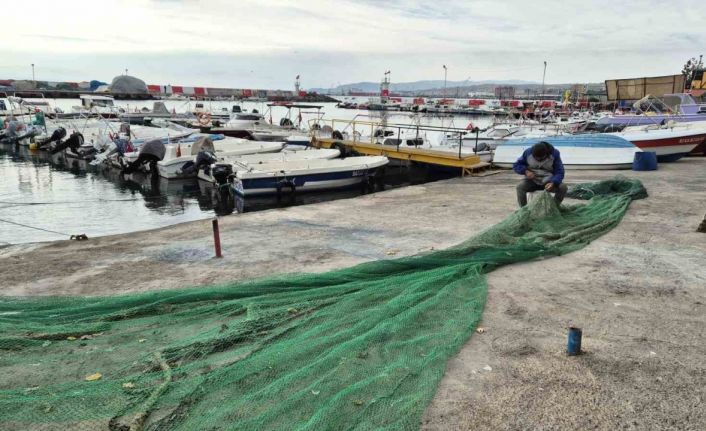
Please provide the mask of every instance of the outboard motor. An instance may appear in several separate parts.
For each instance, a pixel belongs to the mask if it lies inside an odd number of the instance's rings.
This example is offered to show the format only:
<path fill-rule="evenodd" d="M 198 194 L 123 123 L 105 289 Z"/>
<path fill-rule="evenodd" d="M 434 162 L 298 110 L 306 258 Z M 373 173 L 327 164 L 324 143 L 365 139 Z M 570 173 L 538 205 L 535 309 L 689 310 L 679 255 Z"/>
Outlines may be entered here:
<path fill-rule="evenodd" d="M 54 130 L 51 136 L 47 138 L 40 140 L 37 144 L 40 149 L 49 145 L 54 142 L 58 142 L 57 143 L 67 135 L 65 128 L 59 127 L 58 129 Z"/>
<path fill-rule="evenodd" d="M 166 153 L 166 148 L 160 139 L 157 139 L 146 142 L 141 148 L 138 157 L 134 162 L 128 164 L 121 172 L 128 174 L 134 172 L 143 165 L 149 164 L 150 170 L 153 174 L 157 174 L 157 162 L 163 160 Z"/>
<path fill-rule="evenodd" d="M 69 137 L 69 138 L 62 142 L 56 142 L 50 149 L 50 154 L 55 154 L 68 148 L 72 149 L 74 152 L 78 153 L 78 150 L 84 142 L 84 138 L 82 134 L 78 132 L 73 132 Z"/>
<path fill-rule="evenodd" d="M 182 166 L 181 171 L 184 175 L 194 175 L 203 167 L 206 174 L 209 174 L 210 168 L 211 165 L 217 162 L 217 157 L 213 153 L 203 150 L 198 153 L 195 161 L 188 161 Z"/>
<path fill-rule="evenodd" d="M 231 177 L 233 173 L 232 165 L 228 164 L 216 164 L 212 169 L 212 175 L 218 185 L 222 185 L 230 182 Z"/>

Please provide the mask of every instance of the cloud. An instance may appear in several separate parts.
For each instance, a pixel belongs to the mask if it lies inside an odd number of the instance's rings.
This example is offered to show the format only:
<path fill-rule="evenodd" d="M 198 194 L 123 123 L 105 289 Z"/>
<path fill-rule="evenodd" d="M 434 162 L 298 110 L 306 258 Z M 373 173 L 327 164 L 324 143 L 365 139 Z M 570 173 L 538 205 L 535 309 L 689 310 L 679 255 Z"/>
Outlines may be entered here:
<path fill-rule="evenodd" d="M 615 77 L 678 73 L 686 58 L 699 54 L 706 40 L 705 14 L 694 8 L 692 1 L 676 0 L 663 7 L 653 2 L 621 2 L 594 0 L 577 7 L 575 2 L 535 1 L 451 0 L 435 2 L 416 0 L 350 0 L 328 1 L 306 0 L 240 0 L 236 3 L 226 0 L 159 0 L 101 1 L 78 0 L 67 2 L 37 1 L 31 28 L 42 32 L 29 32 L 23 20 L 7 20 L 4 24 L 5 37 L 0 39 L 3 60 L 2 73 L 26 74 L 27 64 L 36 63 L 39 71 L 53 74 L 42 79 L 109 79 L 128 67 L 131 72 L 153 83 L 179 82 L 188 85 L 239 86 L 289 88 L 294 75 L 301 74 L 306 86 L 329 87 L 332 83 L 377 80 L 385 70 L 393 70 L 393 80 L 439 79 L 442 64 L 449 65 L 449 80 L 515 79 L 541 80 L 542 62 L 548 60 L 547 82 L 593 82 Z M 15 1 L 5 6 L 5 16 L 22 16 L 21 5 Z"/>

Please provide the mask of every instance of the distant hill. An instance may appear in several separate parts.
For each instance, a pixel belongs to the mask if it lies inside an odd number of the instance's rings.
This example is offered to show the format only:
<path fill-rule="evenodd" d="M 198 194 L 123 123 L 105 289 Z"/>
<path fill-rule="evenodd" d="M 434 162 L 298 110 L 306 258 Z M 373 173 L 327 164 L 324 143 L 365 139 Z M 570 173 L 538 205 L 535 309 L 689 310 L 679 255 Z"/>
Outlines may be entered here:
<path fill-rule="evenodd" d="M 444 80 L 423 80 L 412 82 L 392 83 L 389 88 L 393 92 L 414 92 L 444 88 Z M 334 93 L 338 94 L 350 91 L 369 92 L 378 92 L 380 87 L 380 82 L 358 82 L 356 83 L 343 84 L 333 88 L 313 88 L 308 90 L 323 93 Z M 536 85 L 541 83 L 531 81 L 515 80 L 486 80 L 482 81 L 446 81 L 446 88 L 479 86 L 488 85 Z"/>

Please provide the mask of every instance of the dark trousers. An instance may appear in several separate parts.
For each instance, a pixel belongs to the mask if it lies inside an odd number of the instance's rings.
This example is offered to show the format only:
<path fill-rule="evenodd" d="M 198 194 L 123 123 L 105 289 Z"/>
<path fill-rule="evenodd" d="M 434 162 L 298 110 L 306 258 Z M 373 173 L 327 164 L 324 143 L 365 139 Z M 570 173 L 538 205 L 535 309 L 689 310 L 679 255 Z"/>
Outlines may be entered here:
<path fill-rule="evenodd" d="M 517 193 L 518 206 L 523 207 L 527 205 L 527 193 L 544 190 L 543 186 L 537 184 L 531 180 L 526 178 L 516 187 Z M 550 192 L 555 194 L 554 197 L 557 204 L 561 204 L 567 193 L 568 187 L 563 183 L 556 187 Z"/>

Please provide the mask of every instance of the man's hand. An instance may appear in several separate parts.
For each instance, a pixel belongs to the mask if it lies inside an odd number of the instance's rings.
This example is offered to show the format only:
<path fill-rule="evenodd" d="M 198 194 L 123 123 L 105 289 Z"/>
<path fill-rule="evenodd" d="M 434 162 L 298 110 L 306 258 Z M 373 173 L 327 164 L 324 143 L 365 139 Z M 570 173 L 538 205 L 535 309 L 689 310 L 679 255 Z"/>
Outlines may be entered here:
<path fill-rule="evenodd" d="M 525 172 L 525 176 L 529 179 L 531 179 L 535 178 L 535 173 L 530 170 L 526 170 Z"/>
<path fill-rule="evenodd" d="M 554 184 L 551 182 L 547 183 L 544 187 L 546 191 L 552 191 L 554 188 Z"/>

